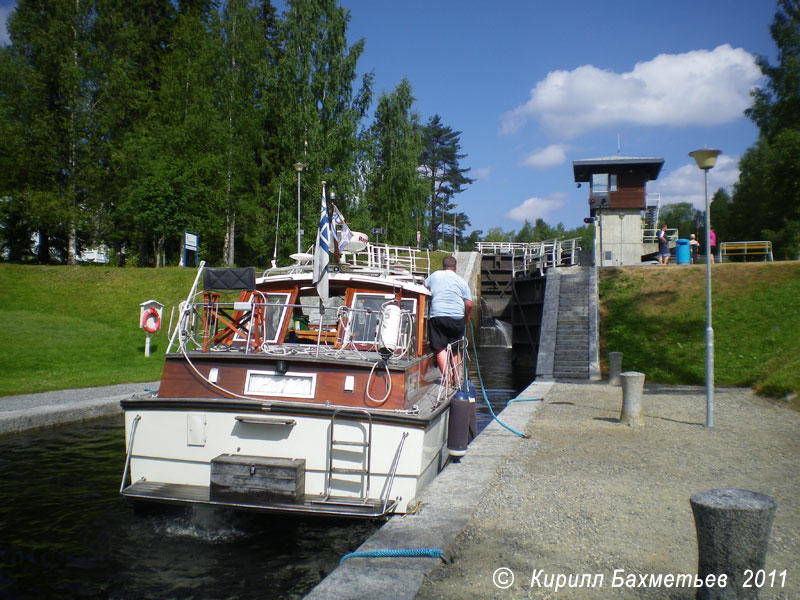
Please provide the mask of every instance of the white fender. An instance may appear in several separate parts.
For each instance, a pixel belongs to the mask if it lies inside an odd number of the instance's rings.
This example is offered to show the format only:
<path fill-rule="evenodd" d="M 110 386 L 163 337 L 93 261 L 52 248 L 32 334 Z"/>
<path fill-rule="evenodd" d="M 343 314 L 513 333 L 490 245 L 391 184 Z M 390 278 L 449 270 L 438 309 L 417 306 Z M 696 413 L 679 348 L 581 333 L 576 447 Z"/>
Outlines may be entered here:
<path fill-rule="evenodd" d="M 392 353 L 397 349 L 400 335 L 401 325 L 401 310 L 399 306 L 395 304 L 387 304 L 382 307 L 382 320 L 378 339 L 379 347 L 387 350 Z"/>

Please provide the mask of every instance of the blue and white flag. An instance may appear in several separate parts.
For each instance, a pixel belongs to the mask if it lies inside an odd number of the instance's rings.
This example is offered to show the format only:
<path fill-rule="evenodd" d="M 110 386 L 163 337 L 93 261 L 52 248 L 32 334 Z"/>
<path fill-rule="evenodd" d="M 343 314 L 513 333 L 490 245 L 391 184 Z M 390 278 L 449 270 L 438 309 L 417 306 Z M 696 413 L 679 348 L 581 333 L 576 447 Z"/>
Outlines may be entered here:
<path fill-rule="evenodd" d="M 313 282 L 321 299 L 329 299 L 329 273 L 328 269 L 329 259 L 330 235 L 330 229 L 326 204 L 324 183 L 323 182 L 320 218 L 315 247 L 313 266 Z"/>
<path fill-rule="evenodd" d="M 333 213 L 333 224 L 334 228 L 333 230 L 334 236 L 337 236 L 339 251 L 344 252 L 353 236 L 351 231 L 347 225 L 343 216 L 336 206 L 334 204 Z M 340 227 L 340 233 L 337 235 L 336 227 Z"/>

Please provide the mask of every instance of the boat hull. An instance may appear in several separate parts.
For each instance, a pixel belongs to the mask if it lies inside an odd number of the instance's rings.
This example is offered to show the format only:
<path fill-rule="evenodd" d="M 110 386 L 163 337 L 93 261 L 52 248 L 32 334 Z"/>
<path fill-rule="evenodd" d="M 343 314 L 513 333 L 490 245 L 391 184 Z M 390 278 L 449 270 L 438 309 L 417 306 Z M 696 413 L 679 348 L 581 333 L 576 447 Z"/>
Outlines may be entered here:
<path fill-rule="evenodd" d="M 224 399 L 150 399 L 124 400 L 126 441 L 129 451 L 126 471 L 130 473 L 131 486 L 123 484 L 122 494 L 134 498 L 167 502 L 199 503 L 275 512 L 367 517 L 406 512 L 409 503 L 445 466 L 449 402 L 444 402 L 427 416 L 337 407 L 261 404 L 251 401 Z M 288 501 L 281 495 L 260 490 L 228 497 L 214 493 L 211 484 L 214 467 L 222 456 L 240 457 L 244 463 L 256 465 L 263 460 L 294 460 L 303 462 L 300 494 Z"/>

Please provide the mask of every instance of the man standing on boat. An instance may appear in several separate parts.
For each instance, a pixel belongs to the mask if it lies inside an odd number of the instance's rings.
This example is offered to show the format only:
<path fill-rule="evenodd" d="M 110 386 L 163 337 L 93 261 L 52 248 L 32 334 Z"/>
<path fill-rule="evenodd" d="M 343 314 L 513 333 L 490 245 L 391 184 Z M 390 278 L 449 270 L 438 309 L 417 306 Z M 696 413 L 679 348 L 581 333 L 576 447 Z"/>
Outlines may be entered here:
<path fill-rule="evenodd" d="M 458 342 L 464 335 L 465 326 L 473 306 L 471 295 L 468 284 L 456 272 L 457 260 L 452 256 L 447 256 L 443 261 L 443 269 L 432 273 L 425 281 L 425 286 L 431 290 L 432 296 L 429 318 L 429 340 L 435 354 L 438 367 L 444 376 L 447 372 L 447 348 L 449 344 Z M 454 366 L 458 367 L 460 361 L 457 353 L 454 357 Z"/>

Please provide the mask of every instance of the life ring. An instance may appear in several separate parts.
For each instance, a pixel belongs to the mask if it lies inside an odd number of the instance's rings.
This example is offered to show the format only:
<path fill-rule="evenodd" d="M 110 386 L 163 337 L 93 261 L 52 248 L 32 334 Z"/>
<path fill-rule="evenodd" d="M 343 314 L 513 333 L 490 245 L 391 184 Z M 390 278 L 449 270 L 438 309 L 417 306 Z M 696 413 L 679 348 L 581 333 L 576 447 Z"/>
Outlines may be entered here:
<path fill-rule="evenodd" d="M 143 313 L 141 326 L 149 333 L 154 333 L 160 329 L 161 319 L 159 312 L 155 307 L 150 307 Z M 154 316 L 155 318 L 153 322 L 150 321 L 150 316 Z"/>

